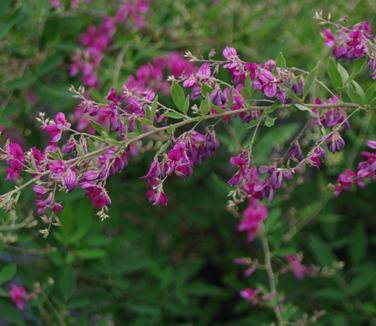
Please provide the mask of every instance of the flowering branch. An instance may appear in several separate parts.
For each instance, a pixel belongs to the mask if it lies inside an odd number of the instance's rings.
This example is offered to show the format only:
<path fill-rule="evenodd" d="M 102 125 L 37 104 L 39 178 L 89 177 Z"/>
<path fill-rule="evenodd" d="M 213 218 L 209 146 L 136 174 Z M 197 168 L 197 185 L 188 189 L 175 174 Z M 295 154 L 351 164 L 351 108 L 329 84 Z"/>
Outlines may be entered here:
<path fill-rule="evenodd" d="M 305 167 L 310 166 L 319 169 L 324 162 L 328 152 L 335 153 L 342 151 L 346 144 L 343 135 L 350 127 L 350 118 L 362 110 L 370 116 L 375 110 L 375 87 L 371 85 L 366 91 L 354 80 L 363 68 L 363 61 L 355 61 L 351 73 L 330 57 L 327 70 L 330 86 L 316 77 L 318 66 L 309 72 L 296 68 L 288 68 L 282 53 L 276 59 L 259 63 L 242 61 L 234 48 L 226 47 L 223 51 L 224 60 L 198 59 L 189 52 L 185 55 L 190 61 L 175 53 L 156 58 L 152 63 L 141 66 L 135 76 L 131 76 L 120 92 L 110 89 L 103 104 L 88 99 L 84 89 L 73 90 L 80 102 L 70 122 L 61 111 L 52 120 L 41 114 L 38 119 L 42 130 L 49 134 L 49 144 L 41 151 L 34 147 L 25 154 L 19 144 L 7 142 L 1 150 L 0 158 L 8 165 L 6 172 L 8 181 L 17 181 L 25 171 L 32 178 L 0 197 L 0 207 L 11 209 L 18 201 L 21 191 L 31 184 L 36 197 L 37 213 L 48 227 L 40 232 L 45 236 L 49 234 L 51 226 L 60 224 L 58 214 L 64 207 L 57 197 L 58 192 L 71 192 L 77 188 L 82 189 L 98 211 L 97 215 L 102 219 L 107 217 L 111 200 L 106 188 L 108 178 L 123 170 L 128 164 L 129 158 L 147 150 L 143 141 L 150 138 L 155 144 L 156 152 L 147 174 L 142 177 L 148 184 L 147 199 L 154 205 L 167 205 L 168 200 L 163 187 L 167 179 L 173 176 L 188 177 L 193 173 L 193 168 L 213 155 L 220 145 L 214 128 L 222 121 L 229 124 L 233 119 L 239 119 L 246 129 L 255 128 L 244 146 L 239 140 L 240 153 L 230 158 L 230 164 L 236 171 L 227 183 L 232 187 L 228 208 L 239 220 L 238 231 L 245 232 L 249 241 L 260 235 L 264 253 L 264 267 L 254 260 L 244 260 L 240 263 L 246 265 L 248 277 L 258 267 L 263 267 L 268 275 L 270 293 L 263 293 L 262 289 L 253 290 L 249 288 L 242 291 L 241 296 L 253 304 L 262 304 L 278 297 L 272 305 L 278 324 L 282 325 L 286 322 L 283 317 L 267 235 L 261 228 L 268 216 L 268 204 L 295 174 L 303 174 Z M 290 112 L 294 109 L 309 112 L 310 118 L 288 146 L 287 150 L 266 165 L 257 165 L 254 161 L 256 137 L 261 129 L 274 127 L 275 120 L 283 116 L 277 111 Z M 370 68 L 374 70 L 372 52 L 373 46 L 368 25 L 363 22 L 352 29 L 342 29 L 338 35 L 325 31 L 326 45 L 332 47 L 336 58 L 352 60 L 368 59 Z M 347 170 L 339 177 L 335 193 L 350 189 L 351 185 L 365 186 L 366 181 L 375 179 L 376 165 L 376 141 L 368 141 L 371 152 L 362 152 L 364 160 L 359 163 L 358 171 Z M 114 18 L 106 18 L 102 26 L 87 32 L 82 42 L 90 49 L 96 45 L 94 34 L 104 32 L 108 34 L 87 75 L 84 83 L 90 86 L 97 86 L 96 69 L 114 32 Z M 286 258 L 289 269 L 299 278 L 320 274 L 317 269 L 303 266 L 299 255 L 291 255 Z M 323 100 L 317 97 L 312 103 L 306 98 L 313 93 L 316 83 L 328 98 Z M 77 56 L 71 67 L 71 74 L 79 73 L 83 57 Z M 301 138 L 312 129 L 313 135 L 302 149 Z M 214 124 L 207 125 L 205 131 L 198 131 L 200 123 L 216 119 Z M 160 103 L 157 92 L 166 97 L 171 105 Z M 230 80 L 219 78 L 221 69 L 231 76 Z M 286 235 L 288 240 L 299 230 L 299 226 Z M 200 67 L 195 67 L 192 62 L 201 63 Z M 120 58 L 127 50 L 124 46 Z"/>

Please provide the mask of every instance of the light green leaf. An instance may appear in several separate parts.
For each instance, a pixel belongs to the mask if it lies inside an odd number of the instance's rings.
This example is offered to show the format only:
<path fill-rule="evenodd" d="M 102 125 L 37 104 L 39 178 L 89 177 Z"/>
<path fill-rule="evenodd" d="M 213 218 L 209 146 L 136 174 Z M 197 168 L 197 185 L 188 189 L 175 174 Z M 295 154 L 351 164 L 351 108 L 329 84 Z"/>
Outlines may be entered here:
<path fill-rule="evenodd" d="M 335 88 L 341 88 L 343 84 L 342 83 L 342 78 L 340 73 L 338 70 L 337 65 L 335 61 L 331 56 L 328 61 L 327 73 L 328 73 L 330 80 L 332 84 Z"/>
<path fill-rule="evenodd" d="M 167 118 L 178 119 L 178 120 L 182 119 L 182 116 L 179 114 L 175 112 L 170 111 L 165 113 L 164 112 L 164 116 L 169 117 Z"/>
<path fill-rule="evenodd" d="M 305 78 L 304 83 L 303 94 L 303 98 L 305 98 L 310 92 L 313 84 L 317 75 L 317 73 L 318 65 L 316 65 L 307 75 Z"/>
<path fill-rule="evenodd" d="M 310 109 L 303 105 L 298 104 L 294 104 L 294 105 L 298 110 L 305 111 L 311 111 Z"/>
<path fill-rule="evenodd" d="M 171 95 L 174 103 L 178 109 L 182 112 L 184 112 L 185 104 L 185 100 L 186 102 L 184 91 L 182 87 L 175 81 L 172 82 L 171 91 Z"/>
<path fill-rule="evenodd" d="M 286 60 L 282 52 L 280 52 L 277 57 L 276 60 L 276 67 L 279 67 L 286 68 Z"/>
<path fill-rule="evenodd" d="M 201 101 L 200 106 L 200 113 L 203 115 L 207 115 L 209 112 L 209 101 L 208 97 L 206 97 Z"/>
<path fill-rule="evenodd" d="M 265 121 L 265 125 L 266 127 L 270 127 L 274 126 L 275 122 L 275 120 L 278 118 L 274 117 L 267 116 Z"/>

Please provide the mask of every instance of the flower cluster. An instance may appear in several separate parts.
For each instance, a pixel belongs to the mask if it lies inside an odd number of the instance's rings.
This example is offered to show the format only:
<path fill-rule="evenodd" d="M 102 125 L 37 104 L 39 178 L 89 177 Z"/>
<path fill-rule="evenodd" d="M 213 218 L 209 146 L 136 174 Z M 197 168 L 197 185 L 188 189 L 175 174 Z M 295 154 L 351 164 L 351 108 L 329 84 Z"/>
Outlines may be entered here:
<path fill-rule="evenodd" d="M 93 25 L 89 26 L 86 32 L 81 34 L 80 39 L 80 44 L 82 48 L 74 54 L 70 68 L 70 75 L 75 77 L 78 73 L 82 73 L 82 81 L 85 86 L 89 88 L 97 87 L 98 83 L 97 70 L 103 58 L 104 53 L 111 42 L 116 29 L 117 25 L 123 23 L 126 18 L 131 18 L 138 29 L 144 26 L 144 14 L 149 10 L 149 2 L 144 0 L 138 0 L 134 1 L 128 0 L 117 9 L 116 17 L 105 17 L 99 25 Z"/>
<path fill-rule="evenodd" d="M 261 226 L 262 222 L 266 219 L 268 212 L 266 208 L 260 204 L 260 200 L 265 199 L 271 200 L 274 196 L 275 191 L 282 186 L 284 179 L 292 179 L 292 172 L 288 169 L 278 168 L 274 166 L 262 166 L 258 167 L 253 165 L 248 151 L 244 150 L 239 156 L 232 157 L 230 161 L 231 165 L 239 169 L 232 178 L 227 182 L 235 189 L 232 195 L 234 199 L 233 203 L 235 204 L 248 198 L 249 202 L 247 207 L 243 213 L 243 217 L 237 230 L 247 232 L 249 242 L 253 240 Z"/>
<path fill-rule="evenodd" d="M 338 152 L 343 150 L 345 146 L 345 142 L 340 133 L 341 128 L 345 131 L 349 129 L 350 125 L 348 120 L 348 116 L 345 110 L 339 106 L 323 111 L 317 108 L 312 109 L 313 116 L 312 123 L 313 126 L 318 126 L 325 130 L 329 129 L 329 132 L 324 134 L 320 143 L 325 142 L 332 153 Z M 323 159 L 325 159 L 325 151 L 320 144 L 309 153 L 308 162 L 313 167 L 319 168 Z M 335 105 L 340 103 L 340 97 L 333 97 L 323 102 L 320 98 L 315 99 L 315 104 L 331 104 Z"/>
<path fill-rule="evenodd" d="M 335 34 L 329 29 L 324 29 L 323 34 L 325 44 L 332 49 L 333 56 L 337 59 L 354 60 L 367 55 L 373 79 L 376 79 L 376 52 L 375 43 L 376 37 L 375 37 L 373 43 L 371 38 L 372 32 L 371 25 L 366 21 L 356 24 L 351 28 L 347 28 L 339 25 Z"/>
<path fill-rule="evenodd" d="M 165 56 L 157 57 L 150 63 L 145 64 L 139 67 L 135 75 L 130 76 L 126 84 L 126 87 L 141 92 L 151 90 L 156 93 L 162 92 L 167 97 L 170 93 L 170 84 L 166 81 L 167 77 L 172 76 L 177 79 L 187 77 L 192 74 L 195 69 L 194 65 L 183 57 L 179 52 L 171 52 Z"/>
<path fill-rule="evenodd" d="M 179 177 L 187 177 L 191 175 L 193 170 L 193 166 L 201 164 L 205 160 L 212 155 L 219 145 L 215 132 L 211 129 L 207 129 L 206 134 L 202 134 L 196 131 L 191 131 L 184 133 L 176 139 L 171 149 L 166 153 L 161 161 L 156 158 L 152 163 L 147 174 L 142 178 L 146 179 L 150 188 L 147 193 L 148 200 L 153 204 L 160 205 L 167 205 L 167 198 L 163 190 L 163 183 L 166 178 L 172 175 L 175 175 Z"/>
<path fill-rule="evenodd" d="M 136 28 L 143 28 L 145 23 L 144 15 L 148 12 L 150 5 L 150 0 L 126 0 L 123 4 L 118 7 L 116 12 L 115 19 L 117 23 L 123 23 L 128 17 L 132 19 L 132 21 L 135 25 Z"/>
<path fill-rule="evenodd" d="M 250 77 L 253 89 L 261 91 L 267 98 L 272 98 L 276 97 L 281 103 L 285 103 L 287 98 L 286 93 L 286 88 L 290 89 L 295 93 L 301 95 L 303 89 L 304 83 L 303 79 L 294 75 L 292 71 L 282 67 L 277 67 L 275 60 L 270 59 L 260 65 L 253 62 L 242 62 L 234 48 L 225 48 L 223 54 L 227 61 L 223 68 L 228 69 L 232 76 L 236 89 L 241 91 L 245 85 L 246 78 L 247 74 Z"/>
<path fill-rule="evenodd" d="M 124 139 L 125 126 L 119 119 L 119 108 L 128 120 L 128 127 L 132 132 L 135 127 L 135 117 L 145 118 L 145 106 L 153 101 L 156 93 L 161 92 L 168 96 L 170 92 L 170 86 L 166 80 L 168 76 L 173 76 L 179 78 L 191 73 L 194 69 L 194 65 L 185 59 L 178 52 L 172 52 L 165 56 L 156 58 L 150 63 L 142 65 L 137 71 L 135 75 L 130 76 L 128 80 L 123 87 L 121 94 L 117 94 L 113 88 L 108 92 L 107 99 L 110 103 L 109 105 L 103 105 L 99 106 L 91 101 L 87 100 L 82 101 L 76 108 L 74 112 L 74 119 L 77 124 L 77 129 L 80 131 L 86 130 L 93 135 L 97 131 L 89 124 L 92 120 L 106 128 L 110 126 L 113 130 L 118 132 L 120 139 Z"/>
<path fill-rule="evenodd" d="M 109 17 L 105 17 L 101 23 L 97 26 L 93 25 L 90 26 L 85 33 L 81 34 L 80 39 L 80 43 L 83 48 L 73 55 L 72 63 L 70 66 L 70 75 L 75 76 L 81 71 L 83 84 L 88 87 L 96 87 L 98 83 L 97 73 L 97 69 L 103 58 L 104 53 L 111 41 L 116 29 L 113 18 Z"/>
<path fill-rule="evenodd" d="M 373 152 L 366 151 L 361 153 L 361 154 L 365 159 L 359 162 L 357 171 L 355 173 L 352 169 L 347 169 L 339 175 L 335 189 L 335 193 L 337 196 L 344 190 L 350 190 L 353 184 L 364 189 L 367 179 L 373 182 L 375 180 L 376 168 L 376 141 L 371 140 L 367 142 L 368 146 Z"/>
<path fill-rule="evenodd" d="M 6 171 L 7 175 L 7 180 L 14 181 L 15 181 L 20 178 L 20 173 L 21 173 L 23 169 L 23 165 L 25 160 L 25 156 L 23 151 L 21 147 L 18 143 L 8 143 L 3 154 L 1 155 L 0 156 L 1 160 L 5 160 L 8 164 L 9 166 Z"/>

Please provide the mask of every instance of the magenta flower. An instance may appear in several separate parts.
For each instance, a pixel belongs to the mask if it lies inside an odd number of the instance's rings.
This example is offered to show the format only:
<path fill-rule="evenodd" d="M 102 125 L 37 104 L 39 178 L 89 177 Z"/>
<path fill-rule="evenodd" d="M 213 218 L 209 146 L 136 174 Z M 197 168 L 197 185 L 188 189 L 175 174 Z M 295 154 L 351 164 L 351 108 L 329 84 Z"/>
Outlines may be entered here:
<path fill-rule="evenodd" d="M 253 304 L 257 304 L 259 302 L 259 298 L 258 297 L 261 291 L 262 290 L 258 289 L 254 290 L 250 288 L 246 288 L 240 292 L 240 296 L 244 299 L 248 301 Z"/>
<path fill-rule="evenodd" d="M 58 112 L 55 117 L 55 120 L 43 128 L 43 130 L 50 134 L 50 143 L 52 144 L 56 144 L 61 138 L 62 134 L 65 129 L 70 128 L 71 124 L 66 120 L 64 113 L 60 112 Z"/>
<path fill-rule="evenodd" d="M 25 156 L 23 151 L 20 145 L 16 143 L 9 143 L 6 148 L 6 155 L 4 155 L 5 162 L 6 161 L 9 165 L 9 166 L 6 171 L 7 174 L 6 179 L 10 181 L 16 181 L 20 176 L 21 171 L 22 172 L 23 168 L 23 164 L 25 160 Z"/>
<path fill-rule="evenodd" d="M 247 237 L 249 241 L 252 241 L 256 235 L 260 227 L 262 222 L 267 218 L 268 212 L 267 208 L 259 204 L 258 200 L 251 200 L 248 206 L 245 210 L 243 214 L 243 218 L 238 226 L 238 230 L 242 232 L 247 232 L 248 236 Z"/>
<path fill-rule="evenodd" d="M 191 74 L 188 78 L 184 80 L 183 85 L 183 87 L 192 89 L 192 99 L 195 99 L 201 95 L 201 88 L 203 84 L 206 84 L 211 85 L 212 83 L 210 77 L 211 79 L 211 72 L 210 65 L 209 63 L 205 63 L 200 66 L 200 67 L 197 71 L 197 72 Z"/>
<path fill-rule="evenodd" d="M 286 79 L 285 70 L 281 69 L 280 68 L 276 69 L 276 64 L 274 60 L 269 60 L 259 66 L 255 64 L 250 64 L 247 66 L 250 71 L 250 76 L 252 80 L 252 85 L 253 89 L 262 91 L 266 97 L 272 98 L 273 97 L 277 97 L 282 104 L 286 101 L 286 93 L 281 86 L 283 83 L 287 84 L 291 84 L 290 80 L 291 78 Z M 288 86 L 293 87 L 293 85 L 286 85 Z"/>
<path fill-rule="evenodd" d="M 9 293 L 12 300 L 16 305 L 19 310 L 23 310 L 24 308 L 25 302 L 28 298 L 26 291 L 27 290 L 23 287 L 18 286 L 14 284 L 12 284 L 10 288 L 10 289 Z"/>
<path fill-rule="evenodd" d="M 106 191 L 103 187 L 94 184 L 89 182 L 84 182 L 80 184 L 80 187 L 86 190 L 86 191 L 85 195 L 89 197 L 89 198 L 92 202 L 95 208 L 100 209 L 111 205 L 111 200 Z"/>
<path fill-rule="evenodd" d="M 51 5 L 54 9 L 60 9 L 62 6 L 60 0 L 49 0 L 49 1 Z"/>
<path fill-rule="evenodd" d="M 345 145 L 345 142 L 338 132 L 333 132 L 328 138 L 327 136 L 327 141 L 329 144 L 329 150 L 333 153 L 338 152 L 344 149 Z"/>
<path fill-rule="evenodd" d="M 318 146 L 314 148 L 314 149 L 308 156 L 308 163 L 312 166 L 320 169 L 321 161 L 325 159 L 326 154 L 324 149 L 322 147 Z"/>
<path fill-rule="evenodd" d="M 352 185 L 355 185 L 359 187 L 364 188 L 366 184 L 367 179 L 374 183 L 376 171 L 376 141 L 370 140 L 366 143 L 370 149 L 375 152 L 370 152 L 366 151 L 361 153 L 365 160 L 360 161 L 356 172 L 349 169 L 347 169 L 339 175 L 335 189 L 335 195 L 337 196 L 344 190 L 350 190 Z"/>
<path fill-rule="evenodd" d="M 168 202 L 168 200 L 166 195 L 164 192 L 162 187 L 161 186 L 157 186 L 157 187 L 149 189 L 146 195 L 149 202 L 152 204 L 160 206 L 167 206 Z"/>
<path fill-rule="evenodd" d="M 298 162 L 302 161 L 304 158 L 304 156 L 300 145 L 298 141 L 295 141 L 291 146 L 288 153 L 288 157 L 290 160 L 294 160 Z"/>
<path fill-rule="evenodd" d="M 288 263 L 290 268 L 294 274 L 297 279 L 301 279 L 304 278 L 305 274 L 305 266 L 303 266 L 301 262 L 302 260 L 302 256 L 300 255 L 290 255 L 286 257 L 286 259 Z"/>
<path fill-rule="evenodd" d="M 335 195 L 338 196 L 339 196 L 343 189 L 346 190 L 350 190 L 350 189 L 353 184 L 356 177 L 356 173 L 349 169 L 347 169 L 339 175 L 337 181 L 338 183 L 335 188 Z"/>

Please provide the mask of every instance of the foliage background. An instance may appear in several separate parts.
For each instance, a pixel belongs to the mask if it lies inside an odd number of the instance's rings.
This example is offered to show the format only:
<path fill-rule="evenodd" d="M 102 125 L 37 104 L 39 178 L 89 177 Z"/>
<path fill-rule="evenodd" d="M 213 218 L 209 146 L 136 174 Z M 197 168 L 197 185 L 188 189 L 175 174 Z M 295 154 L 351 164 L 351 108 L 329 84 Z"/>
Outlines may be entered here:
<path fill-rule="evenodd" d="M 87 325 L 260 325 L 273 322 L 272 312 L 266 308 L 251 306 L 237 295 L 243 287 L 265 283 L 263 272 L 258 272 L 249 279 L 243 279 L 241 269 L 232 263 L 234 258 L 249 255 L 256 258 L 261 254 L 258 241 L 249 243 L 235 231 L 237 222 L 225 209 L 228 189 L 226 181 L 232 172 L 227 162 L 230 155 L 238 152 L 238 147 L 223 127 L 222 147 L 215 157 L 195 171 L 188 180 L 172 180 L 168 183 L 169 205 L 166 209 L 148 206 L 145 197 L 146 185 L 138 178 L 145 174 L 152 157 L 145 155 L 134 160 L 123 174 L 114 178 L 109 186 L 113 201 L 110 218 L 102 223 L 96 219 L 89 202 L 81 193 L 68 196 L 62 218 L 63 226 L 54 230 L 49 238 L 43 239 L 38 232 L 31 208 L 33 199 L 32 192 L 25 193 L 20 205 L 12 215 L 0 212 L 0 325 L 58 324 Z M 322 308 L 327 313 L 318 321 L 319 325 L 376 325 L 375 201 L 375 186 L 343 194 L 339 199 L 333 199 L 328 185 L 347 164 L 356 164 L 355 154 L 361 150 L 367 133 L 375 135 L 375 117 L 358 116 L 353 123 L 354 127 L 347 137 L 349 145 L 344 155 L 332 156 L 323 172 L 311 171 L 308 179 L 281 193 L 274 202 L 267 224 L 273 253 L 304 252 L 304 262 L 328 267 L 335 261 L 344 261 L 344 268 L 330 278 L 295 280 L 290 273 L 280 275 L 278 288 L 286 294 L 286 304 L 293 319 L 301 318 L 303 313 Z M 320 30 L 312 18 L 316 9 L 331 12 L 333 17 L 348 16 L 349 25 L 367 19 L 376 28 L 376 2 L 372 0 L 349 1 L 289 0 L 221 0 L 217 5 L 208 0 L 157 0 L 147 14 L 146 27 L 140 32 L 130 32 L 126 26 L 117 30 L 114 41 L 100 67 L 101 86 L 93 93 L 94 98 L 102 99 L 110 86 L 120 87 L 138 66 L 158 55 L 174 50 L 182 51 L 189 50 L 196 55 L 206 55 L 213 47 L 219 54 L 226 45 L 235 46 L 244 58 L 258 62 L 275 57 L 282 51 L 289 65 L 311 70 L 320 59 L 321 75 L 325 79 L 325 57 L 330 51 L 323 46 Z M 0 6 L 0 124 L 6 135 L 21 140 L 25 147 L 47 142 L 34 122 L 38 110 L 52 116 L 56 111 L 72 112 L 76 102 L 68 91 L 69 85 L 80 85 L 79 80 L 68 77 L 69 58 L 77 48 L 79 35 L 90 24 L 99 22 L 103 13 L 114 14 L 116 1 L 97 0 L 74 11 L 55 12 L 47 0 L 1 0 Z M 274 149 L 291 140 L 298 127 L 304 123 L 304 116 L 297 115 L 261 134 L 254 152 L 260 162 L 267 161 Z M 40 282 L 45 290 L 37 299 L 29 302 L 25 311 L 20 313 L 6 296 L 10 280 L 20 283 L 30 290 L 35 282 Z M 246 135 L 243 127 L 235 122 L 229 127 L 240 140 Z M 296 233 L 286 242 L 283 237 L 297 226 Z M 11 188 L 11 184 L 1 181 L 1 192 Z M 29 101 L 31 94 L 35 95 L 36 101 Z"/>

